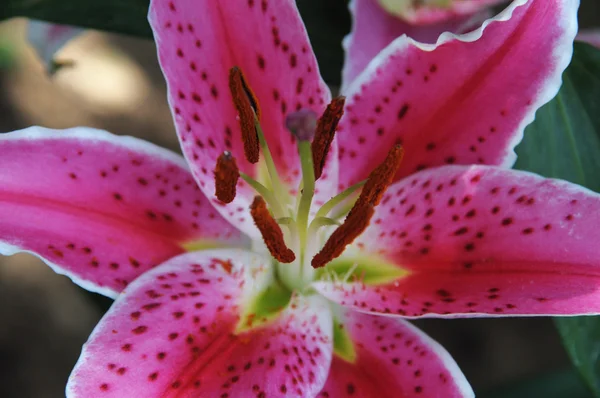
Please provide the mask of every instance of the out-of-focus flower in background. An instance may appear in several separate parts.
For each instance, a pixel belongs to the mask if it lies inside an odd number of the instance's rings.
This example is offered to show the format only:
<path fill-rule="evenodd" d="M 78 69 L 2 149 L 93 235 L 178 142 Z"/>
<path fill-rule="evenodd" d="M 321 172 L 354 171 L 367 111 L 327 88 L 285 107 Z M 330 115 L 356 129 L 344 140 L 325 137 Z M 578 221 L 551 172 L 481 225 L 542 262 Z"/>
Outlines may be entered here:
<path fill-rule="evenodd" d="M 472 15 L 489 7 L 505 2 L 507 0 L 378 0 L 380 5 L 388 12 L 400 18 L 409 23 L 417 25 L 437 23 L 451 19 Z"/>
<path fill-rule="evenodd" d="M 64 25 L 54 24 L 37 20 L 29 20 L 27 30 L 27 37 L 31 44 L 38 54 L 44 63 L 49 74 L 53 74 L 62 67 L 74 65 L 72 60 L 59 60 L 55 58 L 56 53 L 69 42 L 82 34 L 85 31 L 81 28 Z"/>
<path fill-rule="evenodd" d="M 589 44 L 598 48 L 600 48 L 600 28 L 596 28 L 598 29 L 592 29 L 584 30 L 580 31 L 576 38 L 576 40 L 588 43 Z"/>

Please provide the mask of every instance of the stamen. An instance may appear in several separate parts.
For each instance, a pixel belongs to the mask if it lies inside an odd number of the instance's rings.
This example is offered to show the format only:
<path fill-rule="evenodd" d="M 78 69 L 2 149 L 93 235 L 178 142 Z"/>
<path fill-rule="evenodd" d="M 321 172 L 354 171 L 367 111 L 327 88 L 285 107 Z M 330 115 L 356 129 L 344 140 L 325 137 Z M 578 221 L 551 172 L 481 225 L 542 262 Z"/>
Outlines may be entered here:
<path fill-rule="evenodd" d="M 332 260 L 340 256 L 344 251 L 346 246 L 354 241 L 367 227 L 374 213 L 374 206 L 370 205 L 366 205 L 359 208 L 355 211 L 348 215 L 343 224 L 333 232 L 321 250 L 313 258 L 311 262 L 312 267 L 317 268 L 323 267 Z"/>
<path fill-rule="evenodd" d="M 318 121 L 314 139 L 311 146 L 313 159 L 313 163 L 315 179 L 320 178 L 324 167 L 327 155 L 334 137 L 337 126 L 343 114 L 343 109 L 345 102 L 345 97 L 340 96 L 333 99 L 326 109 L 321 117 Z"/>
<path fill-rule="evenodd" d="M 323 205 L 318 211 L 315 216 L 315 218 L 324 217 L 332 210 L 357 190 L 365 185 L 366 180 L 364 180 L 351 186 L 332 198 Z"/>
<path fill-rule="evenodd" d="M 236 195 L 236 187 L 240 174 L 235 159 L 230 152 L 226 151 L 218 157 L 214 172 L 215 180 L 215 196 L 221 201 L 225 203 L 231 203 L 234 199 Z"/>
<path fill-rule="evenodd" d="M 245 156 L 250 163 L 257 163 L 259 159 L 259 140 L 256 128 L 256 124 L 260 119 L 260 107 L 257 99 L 247 82 L 240 68 L 236 66 L 230 69 L 229 78 L 229 86 L 233 99 L 234 105 L 238 111 L 239 117 Z"/>
<path fill-rule="evenodd" d="M 398 170 L 403 157 L 404 151 L 400 145 L 396 144 L 390 150 L 384 161 L 374 170 L 370 174 L 358 199 L 341 226 L 335 230 L 319 253 L 314 256 L 311 263 L 314 268 L 322 267 L 332 260 L 340 256 L 348 245 L 366 229 L 374 213 L 374 207 L 378 205 L 386 190 L 393 181 L 395 175 Z"/>
<path fill-rule="evenodd" d="M 251 210 L 251 214 L 257 227 L 261 233 L 265 243 L 272 256 L 278 261 L 282 263 L 292 263 L 295 259 L 295 255 L 293 251 L 286 246 L 282 230 L 270 213 L 263 198 L 259 196 L 256 196 L 250 208 Z"/>
<path fill-rule="evenodd" d="M 404 155 L 404 151 L 400 144 L 395 144 L 388 153 L 385 160 L 376 168 L 370 174 L 355 205 L 350 211 L 349 216 L 357 209 L 366 205 L 377 206 L 389 186 L 392 182 L 399 168 Z"/>

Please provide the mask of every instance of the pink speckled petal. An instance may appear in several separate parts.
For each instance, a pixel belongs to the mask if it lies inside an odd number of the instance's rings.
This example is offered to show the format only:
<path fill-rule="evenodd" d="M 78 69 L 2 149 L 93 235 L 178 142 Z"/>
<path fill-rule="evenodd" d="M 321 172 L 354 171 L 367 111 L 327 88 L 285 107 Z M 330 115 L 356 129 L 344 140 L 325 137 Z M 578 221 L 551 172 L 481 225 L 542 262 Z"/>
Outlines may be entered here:
<path fill-rule="evenodd" d="M 157 44 L 160 63 L 169 87 L 169 98 L 184 154 L 190 163 L 194 176 L 207 196 L 214 197 L 213 171 L 218 156 L 225 150 L 232 151 L 241 170 L 252 176 L 256 176 L 257 168 L 246 161 L 243 153 L 240 128 L 228 85 L 228 70 L 235 65 L 240 67 L 258 98 L 262 112 L 261 124 L 276 164 L 285 181 L 295 188 L 300 178 L 300 165 L 295 144 L 284 123 L 287 114 L 301 108 L 310 108 L 320 115 L 331 98 L 329 90 L 319 75 L 318 67 L 303 24 L 293 0 L 233 0 L 229 1 L 207 0 L 152 0 L 149 17 Z M 234 221 L 243 230 L 258 237 L 258 232 L 249 217 L 239 220 L 235 210 L 240 207 L 247 209 L 255 193 L 244 183 L 239 183 L 237 198 L 228 206 L 216 206 L 223 216 Z M 321 192 L 330 186 L 337 187 L 337 172 L 329 172 L 328 176 L 336 180 L 322 185 Z"/>
<path fill-rule="evenodd" d="M 579 186 L 562 181 L 545 179 L 533 174 L 487 166 L 444 166 L 419 173 L 392 185 L 377 209 L 372 224 L 358 240 L 356 247 L 408 271 L 406 275 L 388 284 L 364 286 L 357 282 L 338 287 L 320 282 L 318 289 L 331 299 L 366 311 L 383 312 L 409 316 L 477 314 L 501 315 L 555 315 L 600 314 L 600 247 L 597 243 L 600 238 L 600 196 Z"/>
<path fill-rule="evenodd" d="M 81 127 L 62 131 L 32 127 L 27 129 L 0 135 L 0 254 L 6 255 L 25 250 L 38 255 L 58 273 L 65 274 L 87 289 L 113 297 L 137 276 L 158 264 L 184 251 L 183 244 L 194 242 L 201 244 L 241 245 L 246 239 L 215 211 L 196 185 L 182 158 L 168 151 L 132 137 L 118 137 L 103 131 Z"/>
<path fill-rule="evenodd" d="M 585 42 L 600 49 L 600 29 L 591 29 L 589 30 L 583 30 L 579 32 L 576 38 L 576 40 L 580 41 Z"/>
<path fill-rule="evenodd" d="M 450 0 L 447 4 L 441 5 L 425 5 L 405 0 L 371 0 L 377 1 L 389 12 L 396 15 L 412 24 L 419 25 L 423 25 L 437 23 L 462 16 L 473 14 L 488 7 L 507 2 L 507 0 Z"/>
<path fill-rule="evenodd" d="M 248 303 L 249 295 L 259 293 L 254 275 L 270 265 L 270 260 L 249 252 L 218 250 L 206 252 L 191 253 L 175 258 L 140 277 L 126 289 L 96 328 L 84 347 L 82 355 L 71 376 L 67 388 L 67 397 L 219 397 L 290 396 L 314 396 L 325 383 L 332 353 L 332 321 L 327 304 L 317 296 L 310 298 L 295 297 L 279 316 L 262 327 L 235 333 L 243 306 Z"/>
<path fill-rule="evenodd" d="M 63 25 L 55 24 L 37 20 L 29 20 L 27 27 L 27 36 L 29 41 L 40 57 L 49 73 L 53 71 L 53 67 L 54 57 L 57 52 L 70 41 L 85 31 L 81 28 Z"/>
<path fill-rule="evenodd" d="M 463 33 L 475 29 L 485 20 L 481 16 L 489 16 L 488 12 L 478 13 L 475 17 L 471 15 L 451 18 L 431 25 L 414 25 L 401 20 L 387 12 L 378 4 L 377 0 L 351 0 L 349 7 L 353 20 L 352 32 L 344 39 L 343 44 L 345 51 L 345 60 L 342 75 L 342 85 L 341 92 L 345 93 L 352 82 L 367 66 L 372 59 L 395 39 L 405 34 L 415 40 L 424 43 L 435 43 L 442 32 L 448 31 L 458 33 Z"/>
<path fill-rule="evenodd" d="M 354 311 L 346 311 L 343 324 L 334 327 L 341 327 L 349 336 L 353 343 L 356 356 L 353 362 L 334 354 L 331 369 L 325 386 L 318 397 L 351 397 L 406 398 L 429 397 L 447 398 L 474 397 L 474 393 L 467 381 L 455 362 L 445 349 L 407 321 L 361 313 Z"/>
<path fill-rule="evenodd" d="M 517 0 L 506 10 L 473 32 L 458 37 L 444 32 L 436 45 L 418 44 L 405 37 L 398 38 L 377 56 L 354 82 L 348 92 L 349 100 L 339 131 L 341 183 L 345 186 L 365 178 L 371 169 L 370 165 L 383 157 L 395 142 L 402 142 L 406 154 L 397 179 L 422 169 L 448 163 L 465 164 L 475 163 L 510 166 L 516 158 L 513 148 L 521 140 L 524 128 L 533 120 L 535 111 L 555 95 L 561 85 L 561 74 L 571 60 L 573 39 L 576 33 L 578 0 Z"/>

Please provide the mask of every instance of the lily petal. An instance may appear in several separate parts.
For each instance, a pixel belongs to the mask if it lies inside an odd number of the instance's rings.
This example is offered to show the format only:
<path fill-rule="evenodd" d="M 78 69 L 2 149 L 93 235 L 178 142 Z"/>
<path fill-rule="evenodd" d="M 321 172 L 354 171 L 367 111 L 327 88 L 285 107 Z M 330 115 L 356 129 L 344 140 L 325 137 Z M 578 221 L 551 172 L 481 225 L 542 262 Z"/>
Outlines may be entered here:
<path fill-rule="evenodd" d="M 41 257 L 58 273 L 67 275 L 86 289 L 114 297 L 134 278 L 163 261 L 185 251 L 184 244 L 209 245 L 241 245 L 246 241 L 241 233 L 219 216 L 197 187 L 182 158 L 164 149 L 131 137 L 118 137 L 103 131 L 82 127 L 66 130 L 52 130 L 39 127 L 33 127 L 0 136 L 0 254 L 9 255 L 21 251 L 28 251 Z"/>
<path fill-rule="evenodd" d="M 485 8 L 506 2 L 508 0 L 443 0 L 442 3 L 424 4 L 408 0 L 378 0 L 379 3 L 389 12 L 394 14 L 415 25 L 435 23 L 458 17 L 459 16 L 473 14 Z"/>
<path fill-rule="evenodd" d="M 320 77 L 317 63 L 294 0 L 246 0 L 228 1 L 206 0 L 152 0 L 149 17 L 157 44 L 160 63 L 169 87 L 169 99 L 184 154 L 190 163 L 194 176 L 207 196 L 214 197 L 213 171 L 218 156 L 225 150 L 231 151 L 236 158 L 240 169 L 251 176 L 257 176 L 258 168 L 247 162 L 244 156 L 239 123 L 228 86 L 229 68 L 239 66 L 257 97 L 262 113 L 261 124 L 275 162 L 284 180 L 295 186 L 300 178 L 300 166 L 295 142 L 285 127 L 285 118 L 287 114 L 301 108 L 308 108 L 320 115 L 330 99 L 330 91 Z M 255 193 L 245 184 L 240 183 L 237 197 L 230 205 L 217 207 L 223 216 L 232 220 L 249 234 L 258 236 L 258 232 L 248 216 L 241 222 L 234 210 L 239 207 L 248 208 Z"/>
<path fill-rule="evenodd" d="M 576 38 L 576 40 L 584 42 L 589 44 L 598 48 L 600 48 L 600 29 L 592 29 L 588 30 L 584 30 L 580 31 Z"/>
<path fill-rule="evenodd" d="M 274 320 L 260 327 L 241 332 L 235 332 L 249 294 L 256 293 L 259 288 L 249 274 L 268 267 L 270 260 L 249 252 L 219 250 L 186 254 L 173 259 L 140 277 L 127 288 L 94 331 L 86 345 L 67 386 L 67 397 L 123 397 L 127 396 L 168 397 L 285 395 L 314 396 L 323 386 L 331 360 L 332 344 L 331 315 L 326 304 L 318 304 L 318 295 L 314 299 L 298 297 Z"/>
<path fill-rule="evenodd" d="M 348 396 L 392 398 L 427 397 L 451 398 L 456 397 L 474 397 L 474 393 L 464 376 L 453 359 L 443 347 L 408 322 L 403 320 L 365 314 L 354 311 L 346 311 L 343 323 L 336 324 L 338 335 L 344 334 L 349 337 L 347 344 L 351 344 L 355 358 L 347 358 L 334 354 L 327 382 L 318 397 L 344 397 Z"/>
<path fill-rule="evenodd" d="M 384 263 L 394 264 L 407 272 L 384 282 L 317 283 L 317 289 L 331 300 L 365 311 L 380 312 L 413 317 L 424 316 L 487 315 L 568 315 L 600 313 L 600 248 L 596 243 L 600 237 L 600 195 L 570 183 L 542 178 L 533 174 L 487 166 L 446 166 L 418 173 L 390 187 L 376 211 L 372 224 L 359 239 L 357 248 Z"/>
<path fill-rule="evenodd" d="M 476 17 L 469 15 L 451 18 L 429 25 L 415 25 L 404 21 L 387 12 L 379 5 L 377 0 L 353 0 L 348 4 L 353 20 L 352 32 L 344 38 L 343 45 L 345 52 L 345 60 L 342 75 L 342 85 L 341 92 L 345 93 L 352 82 L 366 67 L 371 60 L 382 50 L 396 39 L 404 34 L 418 42 L 427 43 L 435 43 L 442 32 L 464 33 L 479 27 L 483 21 L 489 17 L 488 11 L 476 14 Z"/>
<path fill-rule="evenodd" d="M 377 56 L 354 82 L 348 92 L 347 110 L 339 126 L 341 185 L 345 187 L 366 177 L 374 160 L 383 157 L 394 143 L 402 142 L 407 155 L 396 178 L 408 175 L 421 169 L 444 164 L 483 164 L 511 166 L 516 158 L 513 148 L 521 141 L 524 127 L 533 120 L 535 111 L 557 93 L 561 83 L 561 75 L 571 59 L 573 41 L 577 28 L 578 0 L 516 0 L 507 9 L 475 31 L 461 36 L 443 33 L 436 45 L 419 44 L 406 37 L 398 38 Z"/>

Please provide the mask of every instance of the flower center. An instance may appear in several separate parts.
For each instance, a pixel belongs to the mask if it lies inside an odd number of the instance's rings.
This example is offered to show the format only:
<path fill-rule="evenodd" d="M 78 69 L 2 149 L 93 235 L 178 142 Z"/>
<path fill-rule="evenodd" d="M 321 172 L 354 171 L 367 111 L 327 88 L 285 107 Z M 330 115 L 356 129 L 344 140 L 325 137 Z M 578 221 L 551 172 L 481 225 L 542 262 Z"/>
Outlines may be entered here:
<path fill-rule="evenodd" d="M 315 183 L 322 175 L 326 160 L 338 123 L 342 116 L 345 99 L 341 97 L 334 98 L 319 119 L 312 110 L 304 109 L 288 114 L 286 118 L 286 127 L 296 139 L 301 166 L 302 176 L 297 197 L 293 198 L 283 186 L 260 125 L 261 114 L 258 101 L 240 69 L 236 66 L 230 70 L 229 85 L 240 122 L 245 157 L 250 163 L 257 164 L 262 153 L 270 182 L 269 188 L 238 169 L 235 159 L 230 152 L 225 152 L 218 158 L 214 173 L 215 177 L 215 195 L 222 202 L 231 203 L 236 195 L 236 186 L 240 177 L 258 193 L 250 207 L 250 212 L 268 250 L 276 263 L 277 275 L 290 290 L 302 291 L 315 279 L 315 269 L 326 266 L 330 261 L 340 256 L 348 245 L 354 241 L 367 227 L 385 191 L 392 181 L 401 163 L 403 151 L 399 145 L 394 145 L 383 162 L 370 174 L 367 180 L 354 185 L 330 199 L 311 216 L 311 206 L 315 190 Z M 362 187 L 359 197 L 355 193 Z"/>

